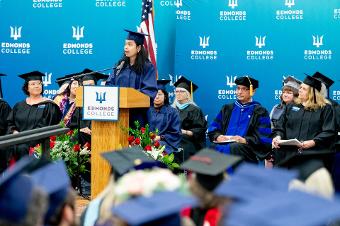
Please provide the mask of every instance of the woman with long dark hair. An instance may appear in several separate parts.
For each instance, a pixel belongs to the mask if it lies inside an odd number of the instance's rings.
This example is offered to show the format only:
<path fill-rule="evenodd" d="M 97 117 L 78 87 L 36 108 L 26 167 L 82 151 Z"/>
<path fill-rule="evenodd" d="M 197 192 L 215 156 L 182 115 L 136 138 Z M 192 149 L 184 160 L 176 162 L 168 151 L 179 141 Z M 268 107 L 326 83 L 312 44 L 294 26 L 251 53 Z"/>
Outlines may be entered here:
<path fill-rule="evenodd" d="M 34 71 L 32 72 L 20 75 L 21 78 L 25 80 L 22 90 L 27 95 L 26 99 L 16 104 L 15 105 L 7 120 L 8 122 L 8 133 L 13 134 L 20 132 L 34 129 L 57 124 L 60 122 L 62 116 L 58 106 L 51 100 L 43 97 L 43 91 L 42 76 L 46 76 L 44 74 L 38 71 Z M 33 147 L 40 142 L 38 141 L 32 141 L 27 143 L 18 145 L 14 148 L 13 156 L 16 160 L 27 154 L 28 154 L 29 147 Z"/>

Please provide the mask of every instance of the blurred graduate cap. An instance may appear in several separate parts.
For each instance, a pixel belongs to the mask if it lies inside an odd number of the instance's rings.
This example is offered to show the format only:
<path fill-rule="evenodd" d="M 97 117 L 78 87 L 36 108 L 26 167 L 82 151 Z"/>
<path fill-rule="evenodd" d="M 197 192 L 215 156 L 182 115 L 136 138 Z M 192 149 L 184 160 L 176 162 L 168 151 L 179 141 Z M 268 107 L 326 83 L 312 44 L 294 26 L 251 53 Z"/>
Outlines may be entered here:
<path fill-rule="evenodd" d="M 1 77 L 7 76 L 4 74 L 0 73 L 0 98 L 3 98 L 3 94 L 2 85 Z"/>
<path fill-rule="evenodd" d="M 326 88 L 329 89 L 331 85 L 332 86 L 334 82 L 334 81 L 328 77 L 323 74 L 319 72 L 315 72 L 312 76 L 312 77 L 317 79 L 321 81 L 321 82 L 325 84 Z"/>
<path fill-rule="evenodd" d="M 168 79 L 160 79 L 162 80 L 157 80 L 157 89 L 160 90 L 166 90 L 166 85 L 170 83 L 168 82 L 172 81 Z"/>
<path fill-rule="evenodd" d="M 148 34 L 140 33 L 142 32 L 137 32 L 126 29 L 123 29 L 127 32 L 128 32 L 127 40 L 131 40 L 135 41 L 137 45 L 142 45 L 144 44 L 145 36 L 148 36 Z"/>
<path fill-rule="evenodd" d="M 238 167 L 228 181 L 223 182 L 215 189 L 214 193 L 219 196 L 232 198 L 243 201 L 247 201 L 252 199 L 266 194 L 271 191 L 287 191 L 289 182 L 293 179 L 297 177 L 297 171 L 290 171 L 283 169 L 267 169 L 254 164 L 247 163 L 243 163 Z"/>
<path fill-rule="evenodd" d="M 303 83 L 308 85 L 312 87 L 313 88 L 314 88 L 320 92 L 321 90 L 321 81 L 315 78 L 308 75 L 307 75 L 303 82 Z"/>
<path fill-rule="evenodd" d="M 297 79 L 292 76 L 290 76 L 286 77 L 283 81 L 283 87 L 287 87 L 287 86 L 291 88 L 296 92 L 298 92 L 300 86 L 302 82 L 303 81 L 301 81 Z"/>
<path fill-rule="evenodd" d="M 187 90 L 190 94 L 191 95 L 191 99 L 193 99 L 193 94 L 198 88 L 198 86 L 191 81 L 186 78 L 185 77 L 181 75 L 179 79 L 174 83 L 174 86 L 177 88 L 183 88 Z"/>
<path fill-rule="evenodd" d="M 126 201 L 116 207 L 112 209 L 113 214 L 117 216 L 123 220 L 131 226 L 143 226 L 152 225 L 173 226 L 177 226 L 181 225 L 179 214 L 182 208 L 196 205 L 197 201 L 193 197 L 181 195 L 180 193 L 176 192 L 157 192 L 150 196 L 140 196 Z"/>
<path fill-rule="evenodd" d="M 242 159 L 240 156 L 229 155 L 223 154 L 211 149 L 203 149 L 191 157 L 181 165 L 181 169 L 189 170 L 195 172 L 197 181 L 206 189 L 209 191 L 213 191 L 224 178 L 224 173 L 228 167 L 237 165 Z"/>
<path fill-rule="evenodd" d="M 49 206 L 47 212 L 45 216 L 45 221 L 55 214 L 56 210 L 59 209 L 64 202 L 67 195 L 69 191 L 71 183 L 69 178 L 65 164 L 63 161 L 57 161 L 44 166 L 31 173 L 32 180 L 46 192 L 49 196 Z"/>
<path fill-rule="evenodd" d="M 42 81 L 42 77 L 46 75 L 45 74 L 39 71 L 31 71 L 33 72 L 29 72 L 24 74 L 19 75 L 19 77 L 23 79 L 27 82 L 33 80 L 38 80 Z"/>
<path fill-rule="evenodd" d="M 104 79 L 106 80 L 109 76 L 92 70 L 87 68 L 83 70 L 81 74 L 85 74 L 81 79 L 84 83 L 84 81 L 93 80 L 95 83 L 96 84 L 98 80 Z"/>
<path fill-rule="evenodd" d="M 4 172 L 4 176 L 0 178 L 0 220 L 2 219 L 9 222 L 15 223 L 19 225 L 26 217 L 30 205 L 32 192 L 34 188 L 34 183 L 29 176 L 24 174 L 31 163 L 32 163 L 33 159 L 29 157 L 24 157 L 14 165 L 14 167 L 8 169 Z"/>
<path fill-rule="evenodd" d="M 160 166 L 160 163 L 149 157 L 144 153 L 142 148 L 139 146 L 134 146 L 120 150 L 109 152 L 102 153 L 102 157 L 106 159 L 111 165 L 114 172 L 118 174 L 118 176 L 120 176 L 133 169 L 139 170 L 140 169 L 151 168 L 156 166 Z"/>
<path fill-rule="evenodd" d="M 296 191 L 292 191 L 290 192 L 273 192 L 255 199 L 250 202 L 233 204 L 228 214 L 228 218 L 224 220 L 225 225 L 231 226 L 240 225 L 263 226 L 284 226 L 291 225 L 308 226 L 331 225 L 332 221 L 340 219 L 340 206 L 339 201 L 332 201 L 305 193 Z"/>

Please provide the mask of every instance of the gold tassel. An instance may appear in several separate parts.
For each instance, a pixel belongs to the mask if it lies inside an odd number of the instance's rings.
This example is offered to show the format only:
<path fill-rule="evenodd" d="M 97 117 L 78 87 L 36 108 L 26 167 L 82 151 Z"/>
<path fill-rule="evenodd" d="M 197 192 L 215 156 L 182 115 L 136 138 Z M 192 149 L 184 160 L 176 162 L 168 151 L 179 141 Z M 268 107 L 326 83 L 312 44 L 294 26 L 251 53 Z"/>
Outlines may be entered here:
<path fill-rule="evenodd" d="M 190 88 L 191 94 L 190 92 L 191 96 L 191 100 L 193 101 L 193 86 L 191 81 L 190 84 Z"/>
<path fill-rule="evenodd" d="M 252 97 L 254 93 L 253 92 L 253 86 L 249 77 L 247 76 L 246 76 L 248 80 L 250 85 L 249 90 L 250 88 L 250 96 Z"/>

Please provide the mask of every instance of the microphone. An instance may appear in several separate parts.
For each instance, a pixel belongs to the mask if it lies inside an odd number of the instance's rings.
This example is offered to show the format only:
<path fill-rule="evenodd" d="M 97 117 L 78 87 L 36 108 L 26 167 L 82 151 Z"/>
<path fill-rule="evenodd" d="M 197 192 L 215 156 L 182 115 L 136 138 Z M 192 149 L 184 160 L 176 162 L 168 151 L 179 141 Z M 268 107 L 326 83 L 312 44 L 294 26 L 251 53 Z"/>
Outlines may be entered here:
<path fill-rule="evenodd" d="M 109 67 L 111 68 L 107 68 L 99 70 L 93 71 L 91 72 L 78 74 L 70 77 L 59 79 L 56 80 L 60 82 L 65 81 L 71 79 L 76 79 L 81 78 L 87 75 L 96 74 L 94 73 L 99 73 L 110 70 L 117 68 L 115 67 Z"/>
<path fill-rule="evenodd" d="M 120 73 L 120 72 L 122 69 L 125 63 L 125 60 L 122 60 L 120 64 L 116 67 L 117 71 L 116 70 L 116 75 L 117 77 Z"/>

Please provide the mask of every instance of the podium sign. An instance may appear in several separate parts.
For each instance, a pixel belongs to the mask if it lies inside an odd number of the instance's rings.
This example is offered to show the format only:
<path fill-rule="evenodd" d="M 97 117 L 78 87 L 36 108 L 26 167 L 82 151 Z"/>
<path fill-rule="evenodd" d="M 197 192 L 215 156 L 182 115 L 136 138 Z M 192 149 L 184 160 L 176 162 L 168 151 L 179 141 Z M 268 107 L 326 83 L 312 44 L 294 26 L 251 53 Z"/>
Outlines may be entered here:
<path fill-rule="evenodd" d="M 109 121 L 117 121 L 119 112 L 119 91 L 118 87 L 94 86 L 84 86 L 83 97 L 83 120 Z"/>

